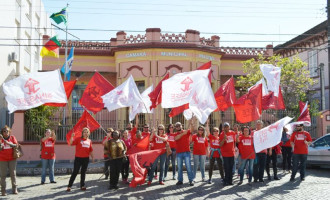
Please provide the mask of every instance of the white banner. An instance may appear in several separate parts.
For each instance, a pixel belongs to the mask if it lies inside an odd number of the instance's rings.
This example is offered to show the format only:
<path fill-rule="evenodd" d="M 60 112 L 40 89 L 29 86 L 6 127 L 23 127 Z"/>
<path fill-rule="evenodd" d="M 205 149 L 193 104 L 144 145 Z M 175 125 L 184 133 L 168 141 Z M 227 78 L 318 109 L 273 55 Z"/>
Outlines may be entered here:
<path fill-rule="evenodd" d="M 257 153 L 265 149 L 273 147 L 280 143 L 282 135 L 283 127 L 290 122 L 293 118 L 291 118 L 287 116 L 276 122 L 258 131 L 254 132 L 253 138 L 254 140 L 254 144 L 255 152 Z"/>
<path fill-rule="evenodd" d="M 189 108 L 199 121 L 202 124 L 204 124 L 208 118 L 208 117 L 217 107 L 217 106 L 211 86 L 209 81 L 208 78 L 202 77 L 200 81 L 197 84 L 193 91 L 193 96 L 189 103 Z"/>
<path fill-rule="evenodd" d="M 25 110 L 40 106 L 46 103 L 67 103 L 67 98 L 64 87 L 63 82 L 61 78 L 59 69 L 54 71 L 44 72 L 37 72 L 25 74 L 18 77 L 3 84 L 3 90 L 6 96 L 5 98 L 8 104 L 8 109 L 10 113 L 11 113 L 17 110 Z"/>
<path fill-rule="evenodd" d="M 198 70 L 190 72 L 186 72 L 177 74 L 166 80 L 162 82 L 162 107 L 165 108 L 169 108 L 178 107 L 187 103 L 190 101 L 193 95 L 193 91 L 197 84 L 201 79 L 203 77 L 207 78 L 210 71 L 210 69 L 206 70 Z"/>
<path fill-rule="evenodd" d="M 281 73 L 281 69 L 280 67 L 276 67 L 271 64 L 261 64 L 260 67 L 260 69 L 267 82 L 267 87 L 269 92 L 270 91 L 274 92 L 274 96 L 278 97 L 279 91 L 280 81 Z"/>
<path fill-rule="evenodd" d="M 142 100 L 142 98 L 134 80 L 132 76 L 132 74 L 126 81 L 108 93 L 102 96 L 101 97 L 105 106 L 108 110 L 110 112 L 119 108 L 127 107 L 131 106 L 135 104 L 139 104 Z"/>
<path fill-rule="evenodd" d="M 153 113 L 153 110 L 155 109 L 150 110 L 150 107 L 152 103 L 148 95 L 150 93 L 153 91 L 153 85 L 152 85 L 144 91 L 141 95 L 143 102 L 142 100 L 139 104 L 135 104 L 130 107 L 129 116 L 129 120 L 131 121 L 135 118 L 136 114 L 141 113 Z"/>

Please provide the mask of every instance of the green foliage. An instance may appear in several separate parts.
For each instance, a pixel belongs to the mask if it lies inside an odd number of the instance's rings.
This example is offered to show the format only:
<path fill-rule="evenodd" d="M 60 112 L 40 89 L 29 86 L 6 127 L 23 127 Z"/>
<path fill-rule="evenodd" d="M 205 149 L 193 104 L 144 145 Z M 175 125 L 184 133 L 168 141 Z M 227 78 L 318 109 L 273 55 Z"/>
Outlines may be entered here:
<path fill-rule="evenodd" d="M 236 86 L 242 87 L 243 90 L 246 90 L 253 85 L 262 78 L 262 73 L 259 67 L 260 64 L 272 64 L 282 68 L 281 73 L 281 83 L 280 83 L 286 108 L 286 110 L 295 111 L 299 116 L 299 100 L 304 101 L 304 102 L 308 100 L 308 93 L 311 88 L 316 82 L 311 78 L 308 70 L 306 70 L 307 63 L 302 61 L 297 55 L 292 58 L 281 58 L 278 54 L 270 57 L 264 57 L 263 55 L 259 54 L 257 58 L 248 60 L 243 62 L 243 69 L 247 76 L 240 76 L 237 81 Z M 318 113 L 318 102 L 315 100 L 310 100 L 310 111 L 311 115 L 316 116 Z"/>
<path fill-rule="evenodd" d="M 33 135 L 26 136 L 30 138 L 32 137 L 36 139 L 41 139 L 46 129 L 51 128 L 49 129 L 54 129 L 58 123 L 55 123 L 57 122 L 50 120 L 59 108 L 57 107 L 46 106 L 42 105 L 42 106 L 27 110 L 24 114 L 25 126 L 28 129 L 31 131 L 25 132 Z"/>

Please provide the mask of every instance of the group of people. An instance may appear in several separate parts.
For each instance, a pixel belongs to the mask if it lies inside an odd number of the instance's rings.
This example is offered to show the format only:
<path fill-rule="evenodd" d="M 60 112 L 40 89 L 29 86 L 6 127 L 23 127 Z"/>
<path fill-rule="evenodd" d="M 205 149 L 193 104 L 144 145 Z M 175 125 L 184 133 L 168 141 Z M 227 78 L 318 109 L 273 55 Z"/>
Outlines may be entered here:
<path fill-rule="evenodd" d="M 292 171 L 290 181 L 294 180 L 299 167 L 301 181 L 305 180 L 305 170 L 309 144 L 312 140 L 310 134 L 303 129 L 303 125 L 297 125 L 296 131 L 289 135 L 284 128 L 281 143 L 271 148 L 255 153 L 253 142 L 253 133 L 263 128 L 263 122 L 259 119 L 254 130 L 247 126 L 243 126 L 240 132 L 239 126 L 235 125 L 233 130 L 230 130 L 230 123 L 224 123 L 222 132 L 215 126 L 211 130 L 207 121 L 205 126 L 198 126 L 197 133 L 193 135 L 193 126 L 191 119 L 188 124 L 189 128 L 184 130 L 181 123 L 169 124 L 166 130 L 164 125 L 160 124 L 150 132 L 149 124 L 144 124 L 142 132 L 138 130 L 138 117 L 135 126 L 129 123 L 123 133 L 108 127 L 107 133 L 102 142 L 104 149 L 104 171 L 105 179 L 110 178 L 110 189 L 118 189 L 118 185 L 120 174 L 124 183 L 128 184 L 129 170 L 129 161 L 127 151 L 138 144 L 144 138 L 149 136 L 149 147 L 143 150 L 172 149 L 159 155 L 149 169 L 147 181 L 147 185 L 151 185 L 157 171 L 159 172 L 158 183 L 164 185 L 168 175 L 170 163 L 172 167 L 172 180 L 178 180 L 176 185 L 183 185 L 183 161 L 187 172 L 190 186 L 194 185 L 198 168 L 199 168 L 202 176 L 202 181 L 206 181 L 211 185 L 214 166 L 216 161 L 224 187 L 233 184 L 233 177 L 236 171 L 236 163 L 238 162 L 239 185 L 243 183 L 244 173 L 248 178 L 248 183 L 255 182 L 264 182 L 264 170 L 267 172 L 268 180 L 271 180 L 270 171 L 270 165 L 272 161 L 274 180 L 279 180 L 277 172 L 277 154 L 283 153 L 283 170 Z M 77 138 L 73 132 L 70 139 L 70 145 L 75 146 L 75 152 L 74 167 L 67 188 L 69 192 L 80 170 L 80 190 L 86 190 L 85 179 L 90 157 L 94 163 L 92 142 L 89 138 L 90 131 L 86 126 L 82 131 L 82 136 Z M 1 128 L 0 141 L 0 157 L 1 191 L 2 196 L 6 196 L 6 178 L 8 169 L 10 174 L 13 194 L 17 194 L 16 175 L 16 160 L 13 156 L 13 150 L 18 144 L 9 127 Z M 55 153 L 54 148 L 56 136 L 54 131 L 47 129 L 44 136 L 41 140 L 41 159 L 42 167 L 41 184 L 45 184 L 46 170 L 48 167 L 50 183 L 55 183 L 54 174 Z M 206 157 L 209 157 L 209 178 L 205 178 L 205 165 Z M 191 163 L 191 145 L 193 158 L 193 167 Z"/>

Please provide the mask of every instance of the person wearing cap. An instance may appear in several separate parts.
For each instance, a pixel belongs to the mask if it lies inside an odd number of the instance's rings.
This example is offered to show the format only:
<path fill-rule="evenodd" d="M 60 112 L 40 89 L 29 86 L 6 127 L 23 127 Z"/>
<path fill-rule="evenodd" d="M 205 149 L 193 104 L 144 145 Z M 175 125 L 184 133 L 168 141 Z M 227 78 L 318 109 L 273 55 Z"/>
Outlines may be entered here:
<path fill-rule="evenodd" d="M 312 139 L 309 133 L 303 130 L 303 124 L 297 125 L 296 130 L 296 131 L 291 134 L 290 141 L 293 149 L 293 167 L 291 176 L 290 181 L 294 181 L 295 177 L 296 174 L 298 170 L 298 165 L 300 169 L 300 177 L 301 181 L 304 181 L 305 179 L 306 162 L 307 158 L 308 150 L 308 145 L 311 143 Z"/>
<path fill-rule="evenodd" d="M 225 175 L 224 186 L 231 185 L 233 185 L 232 178 L 233 180 L 233 169 L 235 152 L 236 136 L 235 132 L 230 130 L 230 126 L 228 122 L 224 122 L 224 131 L 222 132 L 221 133 L 219 138 L 221 151 L 223 158 L 225 171 Z"/>
<path fill-rule="evenodd" d="M 179 122 L 176 123 L 175 126 L 176 131 L 175 138 L 177 148 L 176 151 L 177 155 L 178 171 L 178 181 L 175 185 L 182 185 L 183 183 L 183 162 L 185 162 L 185 164 L 187 171 L 190 186 L 194 186 L 193 179 L 194 177 L 191 165 L 190 148 L 190 138 L 192 130 L 192 124 L 190 120 L 189 123 L 190 130 L 183 130 L 182 128 L 182 124 Z"/>
<path fill-rule="evenodd" d="M 263 180 L 266 163 L 267 149 L 265 149 L 257 153 L 256 154 L 256 159 L 254 160 L 253 173 L 254 181 L 255 183 L 259 181 L 261 183 L 263 183 L 265 181 Z M 252 137 L 253 137 L 255 131 L 261 130 L 263 127 L 263 122 L 260 120 L 259 119 L 256 123 L 256 130 L 251 133 Z"/>
<path fill-rule="evenodd" d="M 105 179 L 108 179 L 109 175 L 109 172 L 110 168 L 109 170 L 110 165 L 110 161 L 105 151 L 104 153 L 104 170 L 103 170 L 105 175 Z M 108 128 L 107 130 L 107 134 L 102 141 L 102 145 L 105 146 L 106 142 L 110 140 L 111 138 L 111 134 L 113 131 L 113 129 L 112 128 Z"/>

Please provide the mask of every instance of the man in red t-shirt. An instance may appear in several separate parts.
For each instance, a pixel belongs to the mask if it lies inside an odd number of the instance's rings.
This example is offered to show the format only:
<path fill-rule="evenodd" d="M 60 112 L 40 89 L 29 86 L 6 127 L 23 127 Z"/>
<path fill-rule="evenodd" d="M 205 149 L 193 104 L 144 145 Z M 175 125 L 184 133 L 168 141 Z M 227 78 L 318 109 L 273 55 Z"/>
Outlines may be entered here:
<path fill-rule="evenodd" d="M 303 130 L 303 124 L 300 124 L 296 126 L 297 131 L 293 132 L 291 136 L 290 141 L 293 149 L 293 166 L 292 173 L 290 181 L 294 181 L 294 179 L 298 169 L 298 165 L 300 168 L 300 175 L 301 181 L 304 181 L 305 179 L 306 162 L 307 158 L 308 150 L 308 146 L 311 142 L 312 141 L 311 137 L 309 133 Z"/>
<path fill-rule="evenodd" d="M 175 125 L 176 132 L 175 137 L 177 149 L 176 150 L 177 154 L 178 170 L 178 181 L 175 185 L 182 185 L 183 183 L 183 161 L 185 162 L 186 170 L 187 168 L 188 178 L 190 183 L 190 187 L 194 185 L 193 180 L 194 177 L 191 165 L 190 148 L 190 142 L 191 130 L 184 130 L 182 128 L 182 124 L 178 121 Z M 190 129 L 192 129 L 192 128 L 191 120 L 189 123 Z"/>
<path fill-rule="evenodd" d="M 225 175 L 224 186 L 229 185 L 233 185 L 232 181 L 233 177 L 233 169 L 235 152 L 236 136 L 235 132 L 234 132 L 230 130 L 230 126 L 228 122 L 224 122 L 224 131 L 221 133 L 219 138 L 220 142 L 221 151 L 223 158 L 225 171 Z"/>

